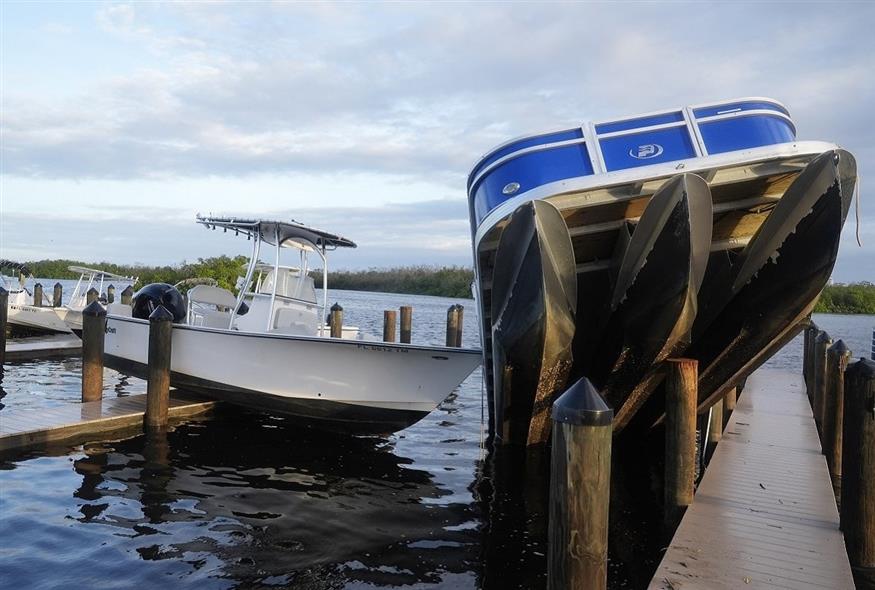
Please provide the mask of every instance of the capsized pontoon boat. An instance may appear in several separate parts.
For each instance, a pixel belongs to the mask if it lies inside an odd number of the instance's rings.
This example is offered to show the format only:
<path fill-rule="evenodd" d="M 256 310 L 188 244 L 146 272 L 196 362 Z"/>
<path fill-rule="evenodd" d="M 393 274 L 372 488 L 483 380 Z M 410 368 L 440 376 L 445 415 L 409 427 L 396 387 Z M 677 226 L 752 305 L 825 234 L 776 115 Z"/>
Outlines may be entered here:
<path fill-rule="evenodd" d="M 7 260 L 0 260 L 0 270 L 5 269 L 13 270 L 18 275 L 17 279 L 0 274 L 0 280 L 4 289 L 8 290 L 7 321 L 12 326 L 42 332 L 52 332 L 69 333 L 70 329 L 58 315 L 52 306 L 53 302 L 43 293 L 42 299 L 35 305 L 33 293 L 27 288 L 28 281 L 33 278 L 30 269 L 24 264 Z"/>
<path fill-rule="evenodd" d="M 507 311 L 494 309 L 500 269 L 515 268 L 515 278 L 545 290 L 543 294 L 528 293 L 531 301 L 560 301 L 571 289 L 536 277 L 552 267 L 529 256 L 524 248 L 505 244 L 504 232 L 514 227 L 517 210 L 547 210 L 531 204 L 544 200 L 562 215 L 573 250 L 577 297 L 570 377 L 587 376 L 601 389 L 615 410 L 615 432 L 645 416 L 650 424 L 661 414 L 662 396 L 655 394 L 662 376 L 659 363 L 669 355 L 685 354 L 700 360 L 700 411 L 764 361 L 810 311 L 833 269 L 841 228 L 857 183 L 853 156 L 832 143 L 796 140 L 796 127 L 783 104 L 768 98 L 746 98 L 583 124 L 574 128 L 512 140 L 494 149 L 477 163 L 467 179 L 475 264 L 475 292 L 478 301 L 491 422 L 499 442 L 520 442 L 501 435 L 526 428 L 500 423 L 505 408 L 526 404 L 541 386 L 544 372 L 538 362 L 531 363 L 527 374 L 520 374 L 520 363 L 513 364 L 513 389 L 496 382 L 506 372 L 504 344 L 494 339 L 497 320 L 504 327 L 516 321 Z M 567 334 L 564 317 L 555 327 L 545 314 L 540 334 Z M 561 243 L 551 222 L 548 242 Z M 528 445 L 546 441 L 546 437 L 527 439 Z M 501 289 L 512 293 L 524 287 L 513 285 Z M 544 243 L 539 234 L 524 243 Z M 538 324 L 524 315 L 518 321 Z M 522 392 L 518 383 L 532 383 Z M 547 227 L 534 220 L 532 228 Z"/>
<path fill-rule="evenodd" d="M 254 241 L 251 259 L 237 295 L 217 287 L 195 287 L 190 291 L 185 323 L 174 324 L 172 334 L 171 384 L 251 407 L 288 414 L 326 428 L 369 433 L 393 432 L 411 425 L 431 411 L 480 364 L 480 350 L 363 341 L 351 338 L 331 338 L 323 319 L 327 314 L 327 252 L 340 247 L 356 247 L 351 240 L 294 222 L 224 217 L 198 217 L 198 222 L 209 228 L 229 230 Z M 147 364 L 148 320 L 115 314 L 109 311 L 105 344 L 105 363 L 116 370 L 144 376 Z M 316 305 L 315 288 L 309 273 L 308 256 L 315 253 L 322 261 L 322 305 Z M 275 248 L 274 264 L 267 269 L 257 261 L 264 243 Z M 281 250 L 295 250 L 301 262 L 296 267 L 281 265 Z M 149 307 L 137 302 L 145 288 L 136 294 L 134 309 Z"/>

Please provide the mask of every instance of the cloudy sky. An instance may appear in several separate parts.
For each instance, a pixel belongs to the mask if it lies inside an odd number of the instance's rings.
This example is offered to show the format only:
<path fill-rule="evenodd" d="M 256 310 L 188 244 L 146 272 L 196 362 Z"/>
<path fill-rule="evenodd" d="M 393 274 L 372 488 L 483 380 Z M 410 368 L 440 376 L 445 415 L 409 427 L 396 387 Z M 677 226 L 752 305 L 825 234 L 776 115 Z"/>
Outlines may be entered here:
<path fill-rule="evenodd" d="M 834 141 L 856 154 L 863 179 L 861 249 L 854 243 L 855 216 L 849 218 L 835 275 L 836 280 L 875 280 L 875 201 L 866 197 L 875 154 L 875 3 L 476 3 L 63 3 L 3 1 L 2 10 L 0 256 L 25 259 L 57 257 L 163 264 L 245 250 L 246 242 L 203 230 L 192 222 L 196 212 L 241 212 L 293 218 L 346 235 L 359 243 L 359 250 L 338 255 L 334 264 L 346 268 L 408 264 L 471 264 L 464 178 L 474 162 L 492 146 L 514 136 L 598 119 L 746 95 L 768 95 L 788 104 L 802 138 Z"/>

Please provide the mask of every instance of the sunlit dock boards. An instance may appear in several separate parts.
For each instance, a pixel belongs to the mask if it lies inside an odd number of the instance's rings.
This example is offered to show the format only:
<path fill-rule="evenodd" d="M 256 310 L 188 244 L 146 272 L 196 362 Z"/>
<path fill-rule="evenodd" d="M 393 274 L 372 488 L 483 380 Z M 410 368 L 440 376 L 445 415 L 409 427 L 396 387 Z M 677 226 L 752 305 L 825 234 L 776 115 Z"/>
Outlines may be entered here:
<path fill-rule="evenodd" d="M 5 355 L 6 361 L 21 361 L 35 359 L 73 355 L 81 352 L 82 343 L 80 339 L 72 334 L 55 334 L 57 335 L 40 336 L 12 339 L 6 340 L 6 351 Z"/>
<path fill-rule="evenodd" d="M 750 377 L 689 509 L 686 513 L 650 585 L 651 590 L 766 588 L 802 589 L 807 588 L 852 589 L 854 585 L 828 471 L 801 376 L 793 372 L 761 369 Z"/>
<path fill-rule="evenodd" d="M 9 410 L 0 411 L 0 452 L 52 443 L 71 443 L 102 440 L 115 433 L 135 434 L 142 429 L 143 417 L 146 405 L 146 394 L 113 398 L 81 403 L 71 403 L 54 408 Z M 178 420 L 204 413 L 212 409 L 217 402 L 174 390 L 169 399 L 169 418 Z"/>

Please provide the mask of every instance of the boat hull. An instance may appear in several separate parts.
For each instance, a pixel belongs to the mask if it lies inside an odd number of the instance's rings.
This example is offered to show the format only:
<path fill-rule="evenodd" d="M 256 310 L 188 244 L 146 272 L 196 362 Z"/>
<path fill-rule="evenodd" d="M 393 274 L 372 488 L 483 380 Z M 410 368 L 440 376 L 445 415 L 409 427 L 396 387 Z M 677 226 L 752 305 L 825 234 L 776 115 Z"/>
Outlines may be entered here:
<path fill-rule="evenodd" d="M 547 202 L 537 201 L 522 205 L 513 215 L 504 231 L 496 260 L 491 308 L 496 310 L 492 328 L 494 383 L 494 422 L 497 442 L 508 444 L 540 445 L 546 442 L 550 432 L 551 422 L 549 414 L 553 401 L 564 388 L 572 366 L 572 343 L 575 331 L 576 281 L 573 250 L 566 226 L 558 210 Z"/>
<path fill-rule="evenodd" d="M 320 428 L 378 434 L 397 431 L 414 423 L 436 408 L 480 363 L 480 351 L 471 350 L 241 332 L 180 325 L 173 325 L 171 350 L 171 386 L 195 390 L 212 397 L 255 408 L 292 416 Z M 105 344 L 105 363 L 111 368 L 142 377 L 146 375 L 148 348 L 148 321 L 108 315 Z"/>
<path fill-rule="evenodd" d="M 8 311 L 7 322 L 12 325 L 21 327 L 29 330 L 33 330 L 56 333 L 70 333 L 71 331 L 65 322 L 59 317 L 54 308 L 10 303 L 8 306 Z"/>

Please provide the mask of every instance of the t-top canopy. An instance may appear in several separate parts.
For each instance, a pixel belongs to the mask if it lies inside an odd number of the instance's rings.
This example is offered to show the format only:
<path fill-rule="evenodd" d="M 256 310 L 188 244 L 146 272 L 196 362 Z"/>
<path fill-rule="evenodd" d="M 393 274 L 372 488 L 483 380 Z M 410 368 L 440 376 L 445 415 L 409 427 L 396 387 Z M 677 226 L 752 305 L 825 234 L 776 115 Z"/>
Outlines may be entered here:
<path fill-rule="evenodd" d="M 356 244 L 350 240 L 343 237 L 303 225 L 293 220 L 288 222 L 275 220 L 204 216 L 198 215 L 197 222 L 211 229 L 222 228 L 244 234 L 249 238 L 256 236 L 262 241 L 272 245 L 277 245 L 276 235 L 279 236 L 279 246 L 301 247 L 300 241 L 306 241 L 320 248 L 333 249 L 339 247 L 346 247 L 355 248 Z"/>
<path fill-rule="evenodd" d="M 32 276 L 31 270 L 25 264 L 16 262 L 9 260 L 2 259 L 0 262 L 0 269 L 7 269 L 16 270 L 26 277 Z"/>
<path fill-rule="evenodd" d="M 108 272 L 102 270 L 79 266 L 69 266 L 68 270 L 79 273 L 83 275 L 90 275 L 97 279 L 106 279 L 131 282 L 136 282 L 136 277 L 120 275 Z"/>

